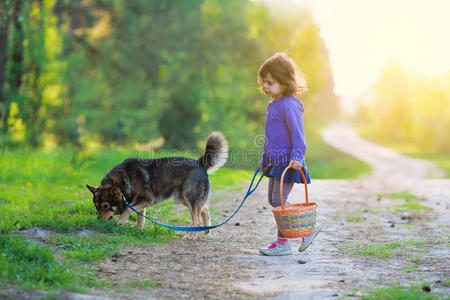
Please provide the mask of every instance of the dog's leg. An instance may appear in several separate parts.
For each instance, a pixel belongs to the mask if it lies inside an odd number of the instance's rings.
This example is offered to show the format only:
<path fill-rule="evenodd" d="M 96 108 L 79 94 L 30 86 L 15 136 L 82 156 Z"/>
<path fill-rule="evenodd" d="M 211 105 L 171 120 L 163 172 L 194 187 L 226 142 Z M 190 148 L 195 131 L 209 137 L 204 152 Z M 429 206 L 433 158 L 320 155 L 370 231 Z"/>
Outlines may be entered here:
<path fill-rule="evenodd" d="M 133 211 L 130 208 L 126 207 L 126 208 L 120 215 L 117 222 L 119 225 L 123 225 L 128 219 L 130 215 Z M 146 207 L 149 205 L 145 202 L 141 202 L 138 204 L 136 204 L 137 200 L 130 204 L 138 211 L 142 211 Z"/>
<path fill-rule="evenodd" d="M 193 222 L 192 226 L 195 227 L 199 226 L 201 225 L 200 218 L 200 207 L 194 207 L 194 209 L 191 205 L 187 205 L 190 210 L 192 221 Z M 198 232 L 190 232 L 185 236 L 184 235 L 183 239 L 193 239 L 191 240 L 197 239 Z"/>
<path fill-rule="evenodd" d="M 127 207 L 120 215 L 118 219 L 117 224 L 121 225 L 125 224 L 125 223 L 128 219 L 130 215 L 132 212 L 132 210 Z"/>
<path fill-rule="evenodd" d="M 186 201 L 184 201 L 183 204 L 189 208 L 192 220 L 192 224 L 195 224 L 193 209 L 191 205 Z M 192 239 L 193 232 L 188 232 L 184 237 L 183 235 L 183 239 Z"/>
<path fill-rule="evenodd" d="M 207 206 L 203 206 L 201 210 L 201 215 L 203 223 L 203 226 L 211 226 L 210 218 L 209 209 Z M 208 230 L 203 233 L 206 235 L 210 233 L 210 230 Z"/>
<path fill-rule="evenodd" d="M 138 214 L 137 215 L 137 221 L 136 225 L 139 229 L 143 229 L 145 224 L 145 218 L 142 216 Z M 143 210 L 139 211 L 141 214 L 145 215 L 146 209 L 144 208 Z"/>
<path fill-rule="evenodd" d="M 199 206 L 195 206 L 192 211 L 193 213 L 193 217 L 192 215 L 193 221 L 193 226 L 196 227 L 201 226 L 201 219 L 200 221 L 201 209 L 203 209 Z M 192 232 L 192 236 L 191 237 L 193 240 L 198 238 L 198 232 Z"/>

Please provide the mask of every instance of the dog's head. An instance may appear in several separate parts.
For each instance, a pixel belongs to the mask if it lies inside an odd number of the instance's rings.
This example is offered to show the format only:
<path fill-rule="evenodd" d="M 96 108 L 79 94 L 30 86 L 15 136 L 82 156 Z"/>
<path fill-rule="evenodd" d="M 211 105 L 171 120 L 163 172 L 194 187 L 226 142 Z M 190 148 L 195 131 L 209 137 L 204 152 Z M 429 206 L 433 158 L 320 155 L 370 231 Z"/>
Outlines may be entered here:
<path fill-rule="evenodd" d="M 118 215 L 122 212 L 124 207 L 123 202 L 122 194 L 119 188 L 115 187 L 111 185 L 107 185 L 95 187 L 87 184 L 87 188 L 92 192 L 93 196 L 93 201 L 97 210 L 98 217 L 102 219 L 111 219 L 114 215 Z"/>

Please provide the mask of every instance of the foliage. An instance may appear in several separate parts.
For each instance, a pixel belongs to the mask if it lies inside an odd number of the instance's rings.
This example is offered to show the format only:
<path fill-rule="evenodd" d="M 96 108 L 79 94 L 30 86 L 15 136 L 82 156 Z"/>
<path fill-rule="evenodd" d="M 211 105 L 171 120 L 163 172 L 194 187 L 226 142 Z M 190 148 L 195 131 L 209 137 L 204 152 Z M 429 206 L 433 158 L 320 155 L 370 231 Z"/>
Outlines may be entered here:
<path fill-rule="evenodd" d="M 317 120 L 325 119 L 337 112 L 337 99 L 334 94 L 327 52 L 320 37 L 318 27 L 307 10 L 283 8 L 281 13 L 258 2 L 247 0 L 220 1 L 216 0 L 199 1 L 97 0 L 84 1 L 68 0 L 31 1 L 23 2 L 19 17 L 22 27 L 11 26 L 10 40 L 22 45 L 23 49 L 8 47 L 6 79 L 3 87 L 7 97 L 8 121 L 0 142 L 4 146 L 26 146 L 50 148 L 72 145 L 84 150 L 94 143 L 104 145 L 130 145 L 165 137 L 165 149 L 196 150 L 203 145 L 206 135 L 213 130 L 222 130 L 229 140 L 231 150 L 237 154 L 231 166 L 251 168 L 243 162 L 250 153 L 259 159 L 261 146 L 253 140 L 264 132 L 266 98 L 258 92 L 256 76 L 259 65 L 269 56 L 278 51 L 285 51 L 295 59 L 305 74 L 310 91 L 302 97 L 312 129 Z M 21 78 L 21 85 L 11 84 L 13 78 Z M 12 5 L 5 5 L 5 13 L 12 11 Z M 20 61 L 13 60 L 15 54 L 22 54 Z"/>
<path fill-rule="evenodd" d="M 362 103 L 359 108 L 358 118 L 362 134 L 378 142 L 390 145 L 404 144 L 414 146 L 414 152 L 421 154 L 427 153 L 444 154 L 450 152 L 450 141 L 448 134 L 450 127 L 450 73 L 434 77 L 427 77 L 423 75 L 414 73 L 395 63 L 387 67 L 381 75 L 380 79 L 362 99 Z"/>

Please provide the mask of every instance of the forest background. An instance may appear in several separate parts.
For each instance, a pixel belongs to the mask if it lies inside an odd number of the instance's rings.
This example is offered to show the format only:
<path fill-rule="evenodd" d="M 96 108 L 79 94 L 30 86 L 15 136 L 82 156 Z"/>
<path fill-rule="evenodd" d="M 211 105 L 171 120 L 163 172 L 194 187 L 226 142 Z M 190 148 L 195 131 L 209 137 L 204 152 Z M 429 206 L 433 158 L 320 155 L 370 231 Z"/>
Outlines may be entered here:
<path fill-rule="evenodd" d="M 44 150 L 69 149 L 75 153 L 108 149 L 133 149 L 131 155 L 154 156 L 154 150 L 187 151 L 193 157 L 202 153 L 206 135 L 213 130 L 222 130 L 230 142 L 229 167 L 253 169 L 259 160 L 264 138 L 265 110 L 269 99 L 258 90 L 256 78 L 258 68 L 267 57 L 278 51 L 285 51 L 297 62 L 307 79 L 309 91 L 300 98 L 306 107 L 305 120 L 308 147 L 307 160 L 315 169 L 314 177 L 325 178 L 345 176 L 353 177 L 368 169 L 362 165 L 354 172 L 342 172 L 353 160 L 323 143 L 318 130 L 341 115 L 338 98 L 333 91 L 333 81 L 327 48 L 320 36 L 320 29 L 307 9 L 291 9 L 287 6 L 269 7 L 262 1 L 239 0 L 235 1 L 59 0 L 5 0 L 0 5 L 0 148 L 5 149 L 37 149 Z M 395 147 L 401 151 L 447 161 L 450 150 L 450 73 L 431 78 L 408 70 L 395 62 L 385 68 L 378 82 L 362 96 L 356 117 L 362 134 L 375 141 Z"/>
<path fill-rule="evenodd" d="M 12 1 L 8 0 L 1 3 L 0 84 L 0 144 L 2 148 L 53 149 L 68 148 L 82 151 L 121 147 L 140 149 L 141 157 L 158 148 L 173 151 L 202 151 L 207 134 L 214 130 L 222 130 L 230 142 L 230 155 L 229 166 L 252 169 L 256 166 L 261 154 L 264 136 L 265 110 L 269 99 L 259 91 L 256 79 L 258 68 L 269 56 L 279 51 L 285 51 L 296 61 L 306 76 L 309 90 L 301 99 L 306 107 L 305 120 L 311 143 L 318 139 L 316 129 L 338 113 L 338 99 L 333 92 L 333 85 L 326 47 L 320 37 L 318 27 L 307 10 L 278 13 L 270 10 L 261 3 L 250 1 L 166 1 L 60 0 Z"/>

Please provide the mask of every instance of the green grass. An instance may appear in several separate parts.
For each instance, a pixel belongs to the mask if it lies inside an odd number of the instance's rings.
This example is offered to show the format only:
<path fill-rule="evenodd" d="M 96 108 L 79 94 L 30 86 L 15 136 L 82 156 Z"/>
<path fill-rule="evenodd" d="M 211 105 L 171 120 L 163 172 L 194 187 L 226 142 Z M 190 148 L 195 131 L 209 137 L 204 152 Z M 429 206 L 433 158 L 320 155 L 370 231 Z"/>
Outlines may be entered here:
<path fill-rule="evenodd" d="M 360 214 L 356 213 L 352 214 L 350 214 L 346 216 L 346 221 L 348 222 L 361 223 L 365 220 L 364 219 Z"/>
<path fill-rule="evenodd" d="M 416 211 L 427 211 L 431 209 L 427 206 L 422 205 L 416 202 L 405 200 L 405 203 L 397 208 L 396 211 L 397 212 Z"/>
<path fill-rule="evenodd" d="M 351 254 L 356 255 L 369 256 L 379 258 L 386 258 L 391 256 L 397 254 L 407 253 L 408 250 L 424 249 L 427 245 L 425 241 L 416 240 L 418 241 L 398 241 L 387 243 L 365 244 L 356 243 L 354 246 L 349 249 Z"/>
<path fill-rule="evenodd" d="M 373 256 L 379 258 L 384 258 L 392 256 L 394 252 L 394 250 L 401 248 L 402 248 L 402 244 L 399 242 L 391 242 L 393 243 L 379 244 L 363 245 L 359 243 L 355 244 L 355 245 L 352 250 L 352 254 L 357 255 L 369 256 Z"/>
<path fill-rule="evenodd" d="M 422 254 L 419 254 L 413 257 L 408 258 L 407 260 L 414 263 L 419 264 L 422 260 Z"/>
<path fill-rule="evenodd" d="M 392 199 L 402 199 L 412 201 L 421 201 L 426 199 L 417 196 L 413 194 L 408 191 L 403 191 L 398 193 L 384 194 L 379 194 L 380 197 L 386 196 Z"/>
<path fill-rule="evenodd" d="M 96 287 L 112 290 L 116 290 L 122 293 L 126 293 L 128 294 L 132 293 L 135 289 L 139 290 L 143 290 L 152 291 L 156 287 L 160 286 L 161 282 L 150 279 L 138 280 L 130 280 L 126 281 L 122 280 L 118 281 L 111 281 L 104 278 L 100 280 L 96 283 Z"/>
<path fill-rule="evenodd" d="M 401 205 L 395 208 L 395 212 L 418 211 L 427 211 L 431 209 L 428 206 L 422 205 L 418 202 L 426 200 L 425 198 L 419 197 L 413 194 L 408 191 L 403 191 L 398 193 L 384 194 L 378 194 L 379 198 L 383 197 L 387 197 L 391 199 L 402 199 L 406 201 Z"/>
<path fill-rule="evenodd" d="M 362 296 L 362 299 L 367 300 L 396 300 L 400 299 L 405 300 L 422 300 L 445 299 L 440 297 L 440 295 L 436 295 L 428 293 L 421 289 L 425 286 L 430 286 L 427 284 L 423 284 L 420 286 L 413 286 L 405 287 L 397 285 L 394 285 L 390 287 L 382 288 L 378 288 L 371 291 L 366 295 Z"/>
<path fill-rule="evenodd" d="M 110 235 L 100 234 L 94 237 L 79 236 L 55 234 L 56 235 L 51 236 L 48 242 L 49 244 L 55 246 L 67 258 L 73 259 L 77 261 L 86 262 L 92 262 L 110 256 L 118 250 L 118 246 L 125 241 Z"/>
<path fill-rule="evenodd" d="M 131 280 L 130 285 L 132 288 L 143 289 L 151 290 L 160 285 L 161 285 L 161 283 L 157 281 L 154 281 L 150 279 L 145 279 L 147 280 L 137 281 L 138 280 L 132 281 Z"/>
<path fill-rule="evenodd" d="M 418 268 L 418 265 L 411 265 L 407 266 L 402 270 L 406 273 L 413 273 L 417 272 Z"/>
<path fill-rule="evenodd" d="M 254 172 L 244 170 L 225 168 L 221 168 L 210 176 L 211 186 L 211 190 L 232 191 L 241 191 L 247 187 L 251 180 L 254 174 Z M 255 181 L 259 178 L 259 174 L 255 179 Z M 254 185 L 257 183 L 255 182 Z"/>
<path fill-rule="evenodd" d="M 41 246 L 35 243 L 30 243 L 17 236 L 4 234 L 0 234 L 0 273 L 2 281 L 7 281 L 21 288 L 28 289 L 53 289 L 58 288 L 71 290 L 81 292 L 85 291 L 84 287 L 88 285 L 87 277 L 78 271 L 76 266 L 58 262 L 53 255 L 52 248 Z"/>
<path fill-rule="evenodd" d="M 14 285 L 21 288 L 50 290 L 63 289 L 82 292 L 95 283 L 94 276 L 96 271 L 84 266 L 99 261 L 116 253 L 125 245 L 143 246 L 169 241 L 177 236 L 176 232 L 147 222 L 143 230 L 137 229 L 134 224 L 136 218 L 134 214 L 130 217 L 131 222 L 119 227 L 115 221 L 97 220 L 91 193 L 86 189 L 85 184 L 98 185 L 106 172 L 124 159 L 130 156 L 150 157 L 140 152 L 121 149 L 93 152 L 76 152 L 71 150 L 37 151 L 16 150 L 12 151 L 3 149 L 0 153 L 0 227 L 0 271 L 0 283 Z M 242 191 L 253 176 L 252 172 L 222 168 L 210 177 L 213 190 Z M 190 213 L 186 210 L 181 214 L 175 211 L 173 201 L 166 201 L 147 209 L 147 215 L 164 223 L 183 226 L 191 223 Z M 53 232 L 49 238 L 44 238 L 45 246 L 26 241 L 23 236 L 15 232 L 34 227 L 40 227 Z M 149 280 L 114 286 L 121 289 L 136 288 L 152 288 L 158 284 Z M 93 231 L 92 237 L 75 234 L 81 229 Z M 178 155 L 187 156 L 182 153 L 158 153 L 158 156 Z M 213 217 L 222 214 L 212 208 Z"/>
<path fill-rule="evenodd" d="M 445 278 L 447 279 L 442 280 L 442 286 L 446 287 L 450 287 L 450 278 Z"/>

